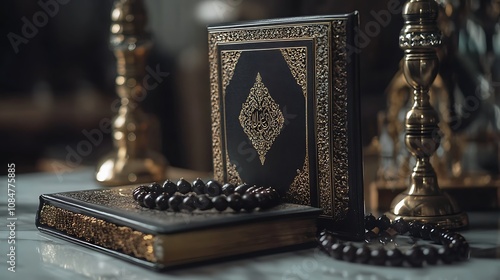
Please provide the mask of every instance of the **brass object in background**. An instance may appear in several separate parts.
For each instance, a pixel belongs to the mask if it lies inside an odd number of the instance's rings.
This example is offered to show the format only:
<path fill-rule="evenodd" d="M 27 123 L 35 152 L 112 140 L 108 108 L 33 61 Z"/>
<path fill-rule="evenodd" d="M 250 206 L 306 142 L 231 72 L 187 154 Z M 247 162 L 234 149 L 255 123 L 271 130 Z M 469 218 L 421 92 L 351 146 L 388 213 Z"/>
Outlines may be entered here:
<path fill-rule="evenodd" d="M 439 124 L 439 116 L 429 102 L 429 89 L 438 73 L 439 61 L 436 50 L 441 44 L 441 33 L 438 28 L 436 22 L 438 14 L 438 4 L 433 0 L 411 0 L 404 6 L 403 13 L 405 24 L 400 35 L 400 46 L 405 52 L 403 69 L 405 78 L 414 91 L 414 102 L 413 106 L 406 116 L 406 128 L 405 143 L 408 149 L 416 159 L 416 164 L 411 174 L 410 185 L 405 192 L 399 195 L 393 200 L 388 216 L 392 219 L 402 218 L 440 225 L 446 228 L 461 228 L 468 225 L 468 218 L 466 213 L 460 211 L 455 201 L 440 190 L 437 180 L 437 176 L 430 162 L 430 158 L 440 145 Z"/>
<path fill-rule="evenodd" d="M 143 0 L 117 0 L 112 13 L 111 42 L 117 61 L 117 67 L 116 88 L 118 95 L 121 99 L 121 106 L 117 115 L 113 121 L 113 132 L 114 150 L 100 161 L 97 167 L 96 177 L 97 181 L 106 186 L 111 186 L 164 180 L 166 173 L 166 161 L 161 154 L 151 149 L 149 145 L 149 135 L 153 120 L 140 109 L 139 102 L 144 99 L 147 92 L 148 81 L 145 74 L 146 70 L 146 59 L 152 45 L 149 35 L 145 29 L 147 20 Z"/>

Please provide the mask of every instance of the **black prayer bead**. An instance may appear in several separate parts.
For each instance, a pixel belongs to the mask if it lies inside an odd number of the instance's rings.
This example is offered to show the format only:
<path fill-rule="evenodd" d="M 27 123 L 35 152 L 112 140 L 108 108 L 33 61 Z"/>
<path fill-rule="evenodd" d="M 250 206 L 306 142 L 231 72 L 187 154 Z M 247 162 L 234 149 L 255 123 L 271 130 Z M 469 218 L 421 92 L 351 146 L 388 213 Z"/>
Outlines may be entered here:
<path fill-rule="evenodd" d="M 400 266 L 402 265 L 404 261 L 404 257 L 402 253 L 399 249 L 395 248 L 394 249 L 388 250 L 386 251 L 386 255 L 388 263 L 392 266 Z"/>
<path fill-rule="evenodd" d="M 376 235 L 373 231 L 369 230 L 370 231 L 365 232 L 364 239 L 365 237 L 365 242 L 369 243 L 375 239 L 377 238 L 377 233 Z"/>
<path fill-rule="evenodd" d="M 198 195 L 200 194 L 204 194 L 205 188 L 206 186 L 204 182 L 199 178 L 197 178 L 192 184 L 192 191 Z"/>
<path fill-rule="evenodd" d="M 152 193 L 148 193 L 143 199 L 145 207 L 152 209 L 156 207 L 156 203 L 155 201 L 158 195 L 156 193 L 150 192 Z"/>
<path fill-rule="evenodd" d="M 441 229 L 437 228 L 434 228 L 430 230 L 429 236 L 432 241 L 437 243 L 441 243 L 441 237 L 442 233 L 443 233 Z"/>
<path fill-rule="evenodd" d="M 386 244 L 393 241 L 393 237 L 386 231 L 384 231 L 379 234 L 379 238 L 378 238 L 380 243 L 385 244 Z"/>
<path fill-rule="evenodd" d="M 194 206 L 198 209 L 203 211 L 204 210 L 208 210 L 213 208 L 213 204 L 211 198 L 206 195 L 207 194 L 201 194 L 203 195 L 198 195 L 196 201 L 194 202 Z"/>
<path fill-rule="evenodd" d="M 247 184 L 242 184 L 240 185 L 235 188 L 235 192 L 240 193 L 238 194 L 243 195 L 251 186 Z"/>
<path fill-rule="evenodd" d="M 319 242 L 321 246 L 323 249 L 328 248 L 333 245 L 336 241 L 336 239 L 332 236 L 333 235 L 327 234 L 320 237 Z"/>
<path fill-rule="evenodd" d="M 221 185 L 217 181 L 211 180 L 207 182 L 205 189 L 205 194 L 209 195 L 210 197 L 214 197 L 220 195 L 221 193 Z"/>
<path fill-rule="evenodd" d="M 451 243 L 454 238 L 453 233 L 449 232 L 443 232 L 441 235 L 441 236 L 440 240 L 443 245 L 445 245 Z"/>
<path fill-rule="evenodd" d="M 421 267 L 423 264 L 424 259 L 424 255 L 422 251 L 419 246 L 415 246 L 415 247 L 410 249 L 405 252 L 405 256 L 407 261 L 411 266 L 416 267 Z"/>
<path fill-rule="evenodd" d="M 194 211 L 197 207 L 195 207 L 196 196 L 194 195 L 189 195 L 185 197 L 184 196 L 183 202 L 180 208 L 181 208 L 190 212 Z"/>
<path fill-rule="evenodd" d="M 186 194 L 190 192 L 191 190 L 191 184 L 184 179 L 182 177 L 177 183 L 177 188 L 178 192 L 183 193 L 181 194 Z"/>
<path fill-rule="evenodd" d="M 409 231 L 411 236 L 418 238 L 420 237 L 420 232 L 422 225 L 422 223 L 417 221 L 413 221 L 410 225 Z"/>
<path fill-rule="evenodd" d="M 269 195 L 262 193 L 258 193 L 254 195 L 256 197 L 259 208 L 264 209 L 272 207 L 273 205 L 272 201 Z"/>
<path fill-rule="evenodd" d="M 173 196 L 169 198 L 168 203 L 169 204 L 169 208 L 176 212 L 180 211 L 180 205 L 182 204 L 183 200 L 183 196 L 182 196 L 178 194 L 174 194 Z"/>
<path fill-rule="evenodd" d="M 391 222 L 389 218 L 385 215 L 381 215 L 377 220 L 376 224 L 378 228 L 382 231 L 387 230 L 391 224 Z"/>
<path fill-rule="evenodd" d="M 170 197 L 171 196 L 177 191 L 177 187 L 176 184 L 169 180 L 166 180 L 163 185 L 162 188 L 163 188 L 163 192 L 167 193 Z"/>
<path fill-rule="evenodd" d="M 377 225 L 377 220 L 372 214 L 368 214 L 370 215 L 365 216 L 365 228 L 370 231 L 376 227 Z"/>
<path fill-rule="evenodd" d="M 225 196 L 217 196 L 212 198 L 212 202 L 214 206 L 215 209 L 219 211 L 223 211 L 227 209 L 228 205 L 228 202 Z"/>
<path fill-rule="evenodd" d="M 237 212 L 241 210 L 243 207 L 243 201 L 241 197 L 242 196 L 238 194 L 240 193 L 234 193 L 227 196 L 227 198 L 228 204 L 230 208 Z"/>
<path fill-rule="evenodd" d="M 242 197 L 243 205 L 243 209 L 244 209 L 249 212 L 253 210 L 258 206 L 258 202 L 256 198 L 255 194 L 251 193 L 244 193 Z"/>
<path fill-rule="evenodd" d="M 153 183 L 149 185 L 150 192 L 156 194 L 157 197 L 159 194 L 163 192 L 162 186 L 160 184 L 156 183 Z"/>
<path fill-rule="evenodd" d="M 438 249 L 438 253 L 439 257 L 443 263 L 448 264 L 452 263 L 455 258 L 455 256 L 451 254 L 451 253 L 449 249 L 445 247 L 442 247 Z"/>
<path fill-rule="evenodd" d="M 370 253 L 371 253 L 369 248 L 365 246 L 361 247 L 356 250 L 356 258 L 357 262 L 362 263 L 366 263 L 369 261 L 370 257 Z"/>
<path fill-rule="evenodd" d="M 249 193 L 254 193 L 256 194 L 264 189 L 263 187 L 255 186 L 256 185 L 252 186 L 245 191 Z"/>
<path fill-rule="evenodd" d="M 443 245 L 443 246 L 447 247 L 450 251 L 450 252 L 454 257 L 455 260 L 459 260 L 459 251 L 460 245 L 459 241 L 455 239 L 456 240 L 452 240 L 450 243 Z"/>
<path fill-rule="evenodd" d="M 227 183 L 222 186 L 222 193 L 227 196 L 228 196 L 234 193 L 235 192 L 235 188 L 236 188 L 233 184 L 229 183 Z"/>
<path fill-rule="evenodd" d="M 423 224 L 420 229 L 420 236 L 425 240 L 430 240 L 430 232 L 434 227 L 432 225 L 428 224 Z"/>
<path fill-rule="evenodd" d="M 133 190 L 133 196 L 134 200 L 138 201 L 138 197 L 141 193 L 146 192 L 147 192 L 148 187 L 143 185 L 138 187 Z"/>
<path fill-rule="evenodd" d="M 354 262 L 356 257 L 356 252 L 357 248 L 353 245 L 352 244 L 349 244 L 345 245 L 342 251 L 342 256 L 343 260 L 350 262 Z"/>
<path fill-rule="evenodd" d="M 144 199 L 147 194 L 150 194 L 147 192 L 142 192 L 138 195 L 137 200 L 140 206 L 145 207 L 146 207 L 144 203 Z"/>
<path fill-rule="evenodd" d="M 271 198 L 274 203 L 279 203 L 280 199 L 280 194 L 273 188 L 269 187 L 264 190 L 267 193 L 269 193 Z"/>
<path fill-rule="evenodd" d="M 375 265 L 384 265 L 386 260 L 386 251 L 382 248 L 376 248 L 378 249 L 374 249 L 371 251 L 370 258 L 371 262 Z"/>
<path fill-rule="evenodd" d="M 409 229 L 409 223 L 406 221 L 400 218 L 393 222 L 393 223 L 391 226 L 397 233 L 402 235 L 407 233 Z"/>
<path fill-rule="evenodd" d="M 345 245 L 340 243 L 334 243 L 327 250 L 330 255 L 331 256 L 336 259 L 342 259 L 343 249 Z"/>
<path fill-rule="evenodd" d="M 156 207 L 160 210 L 164 210 L 168 209 L 168 201 L 169 197 L 168 194 L 164 193 L 162 193 L 157 197 L 155 201 L 156 205 Z"/>
<path fill-rule="evenodd" d="M 424 258 L 429 265 L 434 265 L 438 263 L 439 258 L 437 249 L 431 246 L 427 246 L 423 248 L 422 247 L 422 251 Z"/>

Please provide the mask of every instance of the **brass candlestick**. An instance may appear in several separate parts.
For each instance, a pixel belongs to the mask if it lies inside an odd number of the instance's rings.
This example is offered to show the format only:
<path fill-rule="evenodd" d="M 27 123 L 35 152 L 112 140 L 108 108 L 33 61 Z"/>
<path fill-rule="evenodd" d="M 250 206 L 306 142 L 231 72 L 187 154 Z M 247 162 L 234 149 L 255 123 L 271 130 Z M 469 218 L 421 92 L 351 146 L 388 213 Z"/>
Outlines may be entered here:
<path fill-rule="evenodd" d="M 117 68 L 116 87 L 117 93 L 121 100 L 121 106 L 117 115 L 113 121 L 113 132 L 114 150 L 108 155 L 104 157 L 98 165 L 96 176 L 97 181 L 106 186 L 111 186 L 164 180 L 166 169 L 166 161 L 162 155 L 150 149 L 148 137 L 152 121 L 139 107 L 139 101 L 143 100 L 147 93 L 148 82 L 146 78 L 146 58 L 152 46 L 149 34 L 145 30 L 147 20 L 143 0 L 116 0 L 112 15 L 111 36 L 110 41 L 117 59 Z"/>
<path fill-rule="evenodd" d="M 409 188 L 393 200 L 388 217 L 393 220 L 399 218 L 437 224 L 446 228 L 461 228 L 468 225 L 468 218 L 466 214 L 460 211 L 455 201 L 440 190 L 435 172 L 429 160 L 440 145 L 439 124 L 439 116 L 429 102 L 429 89 L 438 73 L 439 61 L 435 50 L 441 45 L 441 34 L 436 23 L 438 12 L 438 4 L 433 0 L 411 0 L 404 5 L 403 16 L 405 23 L 400 35 L 400 46 L 405 52 L 403 69 L 405 78 L 414 91 L 414 103 L 412 108 L 406 115 L 406 128 L 405 143 L 410 152 L 416 157 L 416 164 L 411 175 Z"/>

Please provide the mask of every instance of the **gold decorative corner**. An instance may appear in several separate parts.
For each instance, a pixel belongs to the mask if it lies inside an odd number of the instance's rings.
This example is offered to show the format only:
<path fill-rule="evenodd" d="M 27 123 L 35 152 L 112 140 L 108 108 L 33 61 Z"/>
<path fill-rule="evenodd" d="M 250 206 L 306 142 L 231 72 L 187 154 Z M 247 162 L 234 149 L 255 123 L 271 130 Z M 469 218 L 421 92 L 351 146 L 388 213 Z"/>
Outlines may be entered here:
<path fill-rule="evenodd" d="M 287 63 L 290 70 L 298 85 L 301 87 L 304 97 L 307 97 L 307 47 L 294 47 L 292 48 L 286 48 L 280 49 L 282 55 Z"/>
<path fill-rule="evenodd" d="M 222 51 L 221 53 L 221 57 L 222 79 L 223 91 L 223 95 L 224 97 L 226 93 L 226 89 L 233 77 L 235 69 L 240 57 L 242 52 L 240 51 Z"/>
<path fill-rule="evenodd" d="M 230 183 L 236 185 L 243 183 L 242 179 L 241 179 L 236 165 L 232 163 L 231 162 L 227 153 L 226 154 L 226 161 L 227 183 Z"/>
<path fill-rule="evenodd" d="M 310 179 L 309 168 L 309 158 L 307 152 L 302 169 L 297 169 L 297 175 L 294 179 L 285 197 L 286 202 L 304 205 L 311 205 Z"/>

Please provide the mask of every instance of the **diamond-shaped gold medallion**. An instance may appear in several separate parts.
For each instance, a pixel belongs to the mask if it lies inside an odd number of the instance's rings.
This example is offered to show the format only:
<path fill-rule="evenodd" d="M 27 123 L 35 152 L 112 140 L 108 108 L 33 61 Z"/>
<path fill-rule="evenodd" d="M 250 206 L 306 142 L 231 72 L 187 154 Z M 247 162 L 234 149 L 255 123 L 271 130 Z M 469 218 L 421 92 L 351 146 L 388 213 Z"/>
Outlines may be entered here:
<path fill-rule="evenodd" d="M 258 73 L 254 84 L 245 102 L 243 103 L 239 118 L 240 123 L 244 131 L 251 141 L 252 145 L 258 153 L 262 165 L 264 165 L 267 153 L 280 133 L 284 123 L 284 117 L 278 105 L 270 94 L 267 88 L 262 81 L 260 73 Z"/>

